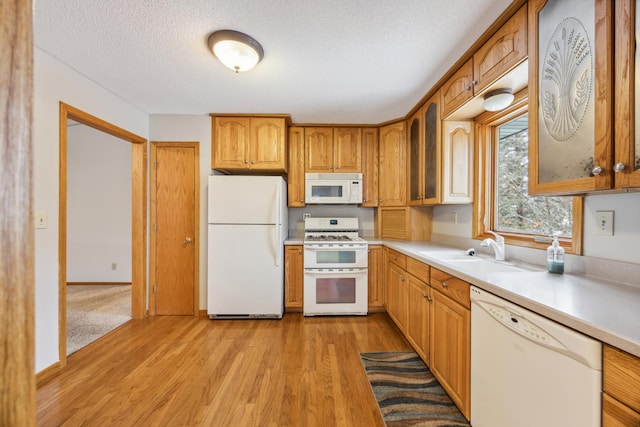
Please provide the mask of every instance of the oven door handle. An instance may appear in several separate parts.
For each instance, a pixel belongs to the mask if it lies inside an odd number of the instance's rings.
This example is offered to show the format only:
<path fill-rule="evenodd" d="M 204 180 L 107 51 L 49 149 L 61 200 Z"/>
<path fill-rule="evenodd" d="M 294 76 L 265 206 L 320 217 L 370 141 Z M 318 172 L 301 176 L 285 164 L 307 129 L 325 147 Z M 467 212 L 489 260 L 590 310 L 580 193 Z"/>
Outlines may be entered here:
<path fill-rule="evenodd" d="M 368 268 L 354 268 L 352 269 L 305 269 L 305 274 L 312 275 L 335 275 L 356 274 L 362 274 L 367 273 Z"/>
<path fill-rule="evenodd" d="M 369 245 L 365 244 L 356 244 L 358 245 L 332 246 L 313 246 L 305 245 L 304 248 L 307 251 L 343 251 L 347 250 L 352 251 L 360 249 L 367 249 Z"/>

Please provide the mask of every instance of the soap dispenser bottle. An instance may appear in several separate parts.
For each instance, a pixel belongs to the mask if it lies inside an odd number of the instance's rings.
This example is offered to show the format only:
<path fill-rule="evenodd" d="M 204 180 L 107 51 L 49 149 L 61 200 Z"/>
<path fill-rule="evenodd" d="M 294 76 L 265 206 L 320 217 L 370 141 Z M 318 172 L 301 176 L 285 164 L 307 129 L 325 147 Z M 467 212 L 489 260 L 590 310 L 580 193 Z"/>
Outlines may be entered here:
<path fill-rule="evenodd" d="M 548 272 L 552 273 L 561 274 L 564 272 L 564 249 L 560 246 L 558 241 L 559 233 L 554 233 L 552 245 L 548 247 L 547 252 L 547 264 Z"/>

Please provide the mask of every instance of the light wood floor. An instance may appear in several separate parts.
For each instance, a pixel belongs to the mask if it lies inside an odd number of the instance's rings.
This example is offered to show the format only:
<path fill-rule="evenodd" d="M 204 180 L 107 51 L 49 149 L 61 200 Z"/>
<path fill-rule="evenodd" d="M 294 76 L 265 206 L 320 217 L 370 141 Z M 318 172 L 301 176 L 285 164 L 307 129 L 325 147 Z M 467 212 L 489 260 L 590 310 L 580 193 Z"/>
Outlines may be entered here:
<path fill-rule="evenodd" d="M 305 317 L 293 312 L 284 316 L 282 320 L 209 320 L 203 317 L 156 317 L 131 321 L 69 357 L 63 373 L 37 390 L 37 419 L 40 426 L 79 425 L 168 426 L 385 426 L 360 361 L 359 352 L 407 351 L 411 348 L 384 312 L 362 317 Z"/>

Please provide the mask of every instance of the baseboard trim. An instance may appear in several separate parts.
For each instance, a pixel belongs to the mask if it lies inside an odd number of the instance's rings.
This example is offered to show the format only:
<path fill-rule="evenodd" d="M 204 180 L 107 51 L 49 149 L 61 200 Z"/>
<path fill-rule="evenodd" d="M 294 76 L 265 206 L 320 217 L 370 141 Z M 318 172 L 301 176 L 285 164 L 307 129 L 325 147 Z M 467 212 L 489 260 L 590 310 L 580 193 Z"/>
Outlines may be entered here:
<path fill-rule="evenodd" d="M 35 374 L 36 382 L 36 389 L 40 388 L 56 377 L 60 374 L 62 370 L 60 362 L 57 362 L 52 365 L 46 368 L 39 372 Z"/>
<path fill-rule="evenodd" d="M 131 282 L 67 282 L 67 286 L 88 285 L 131 285 Z"/>
<path fill-rule="evenodd" d="M 207 310 L 205 309 L 200 309 L 198 312 L 198 316 L 201 317 L 206 317 L 207 315 Z"/>

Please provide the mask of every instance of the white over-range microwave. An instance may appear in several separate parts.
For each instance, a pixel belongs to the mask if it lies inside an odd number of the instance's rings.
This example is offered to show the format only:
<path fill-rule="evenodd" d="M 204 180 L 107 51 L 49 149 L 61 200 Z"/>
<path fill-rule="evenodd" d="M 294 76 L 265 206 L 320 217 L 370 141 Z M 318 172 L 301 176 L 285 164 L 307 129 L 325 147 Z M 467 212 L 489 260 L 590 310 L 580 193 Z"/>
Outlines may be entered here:
<path fill-rule="evenodd" d="M 362 203 L 363 194 L 362 189 L 362 173 L 305 173 L 305 200 L 306 204 L 358 204 Z"/>

